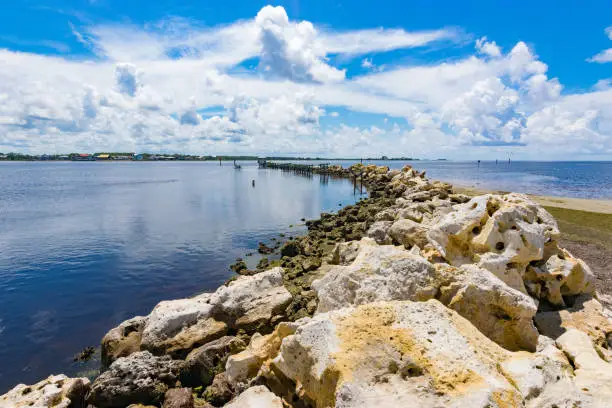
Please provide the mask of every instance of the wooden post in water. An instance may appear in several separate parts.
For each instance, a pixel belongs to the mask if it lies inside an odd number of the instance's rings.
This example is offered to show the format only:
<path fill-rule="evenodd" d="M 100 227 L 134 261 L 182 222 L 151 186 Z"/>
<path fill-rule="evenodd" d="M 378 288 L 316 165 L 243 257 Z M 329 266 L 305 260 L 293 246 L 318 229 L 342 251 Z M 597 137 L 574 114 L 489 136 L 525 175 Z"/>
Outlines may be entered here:
<path fill-rule="evenodd" d="M 360 174 L 360 194 L 363 194 L 363 170 Z"/>

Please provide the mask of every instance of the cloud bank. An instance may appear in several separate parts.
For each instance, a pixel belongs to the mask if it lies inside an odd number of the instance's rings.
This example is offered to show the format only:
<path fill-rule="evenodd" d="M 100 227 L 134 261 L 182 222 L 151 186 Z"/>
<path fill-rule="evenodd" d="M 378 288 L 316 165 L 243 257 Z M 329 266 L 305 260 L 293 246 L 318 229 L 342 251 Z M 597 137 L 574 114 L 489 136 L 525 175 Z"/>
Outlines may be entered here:
<path fill-rule="evenodd" d="M 567 93 L 558 79 L 549 77 L 548 67 L 529 46 L 520 41 L 506 51 L 493 40 L 483 37 L 473 42 L 460 59 L 376 67 L 372 58 L 396 51 L 436 49 L 464 45 L 467 37 L 459 30 L 446 28 L 416 32 L 384 28 L 335 32 L 307 21 L 292 21 L 282 7 L 265 6 L 252 18 L 221 27 L 200 27 L 189 21 L 176 18 L 149 26 L 115 25 L 72 27 L 74 35 L 93 52 L 94 57 L 68 58 L 0 50 L 0 150 L 39 153 L 118 150 L 207 154 L 271 154 L 341 156 L 408 155 L 426 157 L 471 158 L 500 158 L 512 151 L 515 158 L 600 158 L 612 154 L 612 88 L 604 78 L 590 91 Z M 605 50 L 590 59 L 595 62 L 606 62 L 611 50 Z"/>

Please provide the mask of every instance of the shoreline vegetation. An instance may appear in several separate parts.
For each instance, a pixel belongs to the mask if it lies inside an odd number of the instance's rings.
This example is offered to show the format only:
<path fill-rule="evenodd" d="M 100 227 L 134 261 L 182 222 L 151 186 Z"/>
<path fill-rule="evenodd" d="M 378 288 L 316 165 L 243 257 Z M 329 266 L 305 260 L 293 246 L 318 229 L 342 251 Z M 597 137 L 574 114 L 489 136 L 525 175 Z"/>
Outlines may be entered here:
<path fill-rule="evenodd" d="M 22 384 L 0 397 L 0 406 L 131 407 L 247 407 L 300 408 L 390 406 L 524 407 L 576 406 L 593 407 L 612 406 L 612 312 L 604 307 L 611 288 L 596 282 L 606 277 L 593 272 L 566 243 L 609 244 L 610 216 L 551 205 L 520 194 L 486 194 L 454 188 L 448 183 L 430 180 L 409 165 L 398 171 L 381 166 L 357 164 L 347 168 L 335 165 L 312 170 L 335 177 L 347 177 L 366 186 L 369 196 L 334 213 L 322 213 L 319 219 L 306 221 L 307 235 L 288 239 L 274 249 L 260 244 L 260 254 L 279 249 L 281 259 L 261 261 L 253 271 L 238 261 L 232 268 L 238 274 L 215 291 L 184 299 L 161 301 L 148 316 L 135 316 L 109 331 L 101 341 L 101 372 L 95 379 L 52 376 L 30 387 Z"/>

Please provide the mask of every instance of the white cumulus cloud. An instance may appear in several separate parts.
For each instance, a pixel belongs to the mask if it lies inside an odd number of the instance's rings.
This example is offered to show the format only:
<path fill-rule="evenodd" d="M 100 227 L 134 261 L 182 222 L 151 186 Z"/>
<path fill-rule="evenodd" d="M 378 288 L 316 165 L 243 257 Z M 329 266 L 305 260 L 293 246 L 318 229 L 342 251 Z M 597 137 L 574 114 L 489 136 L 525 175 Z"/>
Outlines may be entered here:
<path fill-rule="evenodd" d="M 612 62 L 612 48 L 608 48 L 608 49 L 603 50 L 594 56 L 588 59 L 586 60 L 590 62 L 603 63 Z M 608 27 L 604 30 L 609 39 L 612 40 L 612 26 Z"/>
<path fill-rule="evenodd" d="M 501 50 L 499 46 L 493 41 L 488 41 L 486 36 L 482 37 L 476 41 L 476 46 L 477 50 L 481 53 L 495 58 L 501 56 Z"/>
<path fill-rule="evenodd" d="M 550 77 L 548 67 L 527 44 L 519 40 L 505 51 L 485 36 L 476 41 L 476 49 L 462 49 L 462 56 L 453 60 L 430 61 L 420 64 L 410 59 L 397 61 L 383 72 L 371 62 L 378 54 L 402 48 L 452 45 L 461 35 L 459 30 L 446 29 L 413 32 L 387 28 L 338 31 L 309 22 L 291 20 L 283 8 L 266 6 L 251 18 L 220 27 L 201 27 L 195 22 L 174 18 L 141 27 L 119 24 L 72 28 L 76 36 L 94 52 L 94 57 L 64 58 L 0 49 L 0 150 L 45 153 L 112 150 L 193 152 L 199 154 L 268 153 L 355 156 L 395 155 L 457 158 L 482 157 L 483 152 L 498 152 L 507 148 L 524 158 L 601 158 L 612 153 L 612 92 L 608 79 L 602 79 L 592 88 L 574 93 L 564 90 L 561 81 Z M 364 67 L 356 77 L 349 67 Z M 359 124 L 339 124 L 345 118 Z M 327 115 L 338 120 L 320 120 Z"/>
<path fill-rule="evenodd" d="M 312 23 L 305 21 L 297 23 L 290 22 L 288 17 L 283 7 L 265 6 L 257 15 L 255 20 L 261 31 L 261 39 L 262 47 L 260 65 L 267 73 L 273 76 L 298 81 L 313 81 L 322 82 L 339 81 L 345 78 L 345 71 L 337 69 L 327 64 L 325 60 L 326 51 L 317 36 L 317 32 Z"/>

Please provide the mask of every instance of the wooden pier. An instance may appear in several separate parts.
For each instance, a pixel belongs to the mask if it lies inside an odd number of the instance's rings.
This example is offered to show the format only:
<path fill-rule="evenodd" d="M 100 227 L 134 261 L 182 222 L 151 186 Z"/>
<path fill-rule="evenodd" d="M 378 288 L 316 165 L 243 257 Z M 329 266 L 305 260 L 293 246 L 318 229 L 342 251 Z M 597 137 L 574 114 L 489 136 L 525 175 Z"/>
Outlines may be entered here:
<path fill-rule="evenodd" d="M 323 163 L 318 165 L 308 164 L 285 163 L 271 162 L 264 160 L 258 160 L 258 164 L 260 168 L 280 169 L 279 170 L 292 172 L 298 174 L 306 175 L 310 175 L 314 173 L 319 174 L 325 174 L 329 167 L 329 163 Z"/>

